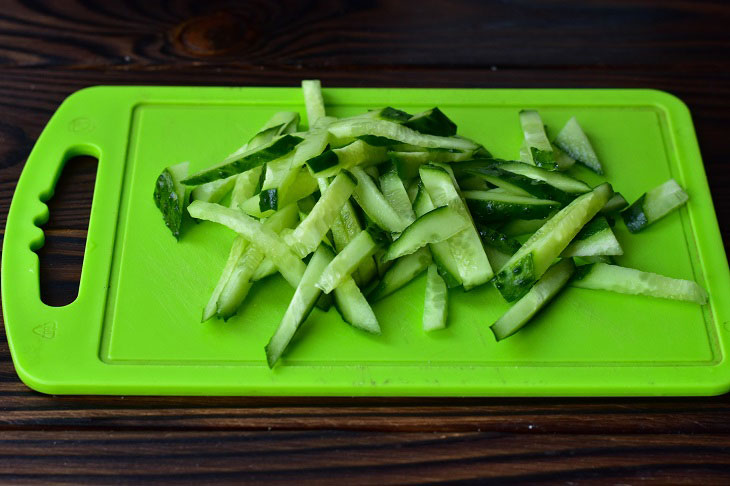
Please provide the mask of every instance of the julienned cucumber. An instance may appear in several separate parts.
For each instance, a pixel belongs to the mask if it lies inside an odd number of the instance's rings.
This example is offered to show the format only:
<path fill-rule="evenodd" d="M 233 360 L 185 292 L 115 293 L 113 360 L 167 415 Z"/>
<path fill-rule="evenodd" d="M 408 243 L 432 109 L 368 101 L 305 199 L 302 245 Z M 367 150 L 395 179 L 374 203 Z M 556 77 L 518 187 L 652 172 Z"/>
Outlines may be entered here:
<path fill-rule="evenodd" d="M 318 155 L 313 156 L 306 161 L 308 167 L 313 176 L 320 178 L 323 177 L 330 177 L 336 175 L 341 169 L 349 169 L 357 165 L 372 165 L 387 161 L 387 149 L 384 147 L 379 147 L 371 145 L 361 140 L 357 140 L 349 144 L 339 148 L 326 150 Z"/>
<path fill-rule="evenodd" d="M 674 179 L 671 179 L 661 185 L 649 191 L 643 195 L 627 209 L 621 213 L 628 229 L 633 233 L 637 233 L 656 221 L 660 219 L 673 210 L 685 204 L 689 198 L 687 194 L 677 183 Z"/>
<path fill-rule="evenodd" d="M 328 294 L 337 287 L 358 268 L 364 260 L 371 257 L 379 247 L 379 242 L 368 230 L 363 230 L 345 246 L 341 252 L 337 254 L 327 267 L 316 284 L 322 291 Z"/>
<path fill-rule="evenodd" d="M 429 331 L 446 328 L 447 312 L 448 292 L 446 284 L 443 279 L 439 274 L 435 263 L 428 266 L 425 295 L 424 300 L 423 327 L 424 331 Z"/>
<path fill-rule="evenodd" d="M 188 190 L 181 182 L 187 175 L 189 164 L 188 162 L 184 162 L 164 169 L 157 179 L 154 192 L 154 202 L 162 214 L 165 224 L 172 233 L 175 238 L 179 240 L 182 220 L 186 203 L 188 198 Z"/>
<path fill-rule="evenodd" d="M 307 266 L 285 313 L 278 327 L 269 342 L 265 347 L 267 362 L 271 369 L 281 356 L 299 327 L 308 317 L 321 293 L 320 289 L 315 286 L 316 281 L 334 256 L 333 252 L 325 245 L 320 245 Z"/>
<path fill-rule="evenodd" d="M 384 197 L 389 204 L 404 222 L 411 224 L 416 218 L 415 213 L 413 209 L 405 187 L 402 180 L 398 175 L 396 168 L 392 164 L 379 176 L 380 187 Z"/>
<path fill-rule="evenodd" d="M 422 248 L 411 254 L 398 259 L 385 273 L 380 281 L 368 296 L 369 300 L 372 302 L 379 300 L 391 294 L 413 280 L 427 268 L 432 262 L 431 254 L 428 248 Z"/>
<path fill-rule="evenodd" d="M 530 219 L 537 219 L 546 217 L 561 206 L 559 202 L 548 200 L 514 195 L 507 193 L 488 191 L 464 191 L 462 194 L 475 220 L 485 224 L 517 218 Z"/>
<path fill-rule="evenodd" d="M 653 273 L 640 271 L 635 269 L 601 263 L 581 266 L 571 285 L 578 288 L 607 290 L 627 294 L 648 296 L 693 302 L 702 305 L 706 304 L 708 299 L 707 292 L 696 283 L 692 281 L 672 278 Z"/>
<path fill-rule="evenodd" d="M 313 127 L 319 119 L 325 116 L 325 110 L 323 98 L 321 90 L 321 84 L 320 80 L 303 80 L 301 84 L 303 93 L 309 126 Z"/>
<path fill-rule="evenodd" d="M 391 243 L 382 259 L 386 261 L 392 260 L 411 253 L 431 243 L 438 243 L 448 239 L 471 226 L 470 222 L 457 211 L 448 206 L 444 206 L 435 209 L 421 216 L 405 229 L 395 241 Z"/>
<path fill-rule="evenodd" d="M 353 195 L 356 201 L 370 219 L 379 227 L 386 231 L 395 233 L 399 233 L 404 230 L 408 223 L 404 220 L 399 215 L 388 202 L 378 188 L 371 176 L 364 171 L 361 167 L 352 167 L 352 173 L 358 182 Z"/>
<path fill-rule="evenodd" d="M 390 151 L 386 153 L 395 166 L 399 176 L 402 180 L 406 180 L 418 177 L 420 165 L 433 162 L 453 162 L 469 160 L 473 158 L 473 152 L 469 151 L 451 152 L 447 151 L 431 152 L 410 152 Z"/>
<path fill-rule="evenodd" d="M 549 268 L 527 293 L 522 297 L 503 315 L 490 327 L 497 341 L 507 338 L 519 330 L 563 288 L 575 271 L 575 266 L 571 259 L 565 259 Z"/>
<path fill-rule="evenodd" d="M 592 191 L 577 198 L 545 223 L 541 228 L 537 230 L 513 256 L 497 275 L 495 285 L 507 302 L 515 301 L 525 295 L 531 287 L 545 272 L 558 255 L 564 250 L 581 229 L 603 206 L 613 193 L 610 184 L 604 183 Z"/>
<path fill-rule="evenodd" d="M 457 129 L 457 125 L 446 116 L 442 111 L 436 107 L 415 115 L 405 122 L 404 125 L 421 133 L 446 137 L 456 135 Z"/>
<path fill-rule="evenodd" d="M 358 286 L 352 278 L 347 278 L 338 287 L 334 289 L 334 303 L 336 308 L 345 322 L 357 328 L 373 334 L 380 334 L 381 331 L 376 317 L 370 305 L 367 300 L 361 292 Z"/>
<path fill-rule="evenodd" d="M 557 170 L 558 166 L 555 160 L 555 156 L 550 143 L 545 132 L 543 121 L 537 111 L 533 110 L 523 110 L 519 113 L 519 117 L 531 161 L 536 166 L 549 170 Z"/>
<path fill-rule="evenodd" d="M 602 216 L 597 216 L 584 226 L 565 250 L 561 253 L 561 257 L 593 256 L 600 256 L 607 255 L 614 256 L 623 254 L 623 250 L 620 244 L 616 238 L 606 218 Z"/>
<path fill-rule="evenodd" d="M 571 117 L 566 124 L 556 137 L 553 143 L 568 154 L 574 159 L 584 165 L 598 174 L 603 174 L 603 169 L 588 138 L 583 131 L 575 117 Z"/>

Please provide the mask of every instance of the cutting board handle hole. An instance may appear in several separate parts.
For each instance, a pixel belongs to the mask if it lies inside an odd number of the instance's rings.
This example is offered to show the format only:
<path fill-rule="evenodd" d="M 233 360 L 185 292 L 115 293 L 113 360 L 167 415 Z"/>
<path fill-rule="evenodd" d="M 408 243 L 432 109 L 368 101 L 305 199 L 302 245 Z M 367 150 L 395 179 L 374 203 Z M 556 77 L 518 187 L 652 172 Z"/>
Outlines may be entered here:
<path fill-rule="evenodd" d="M 66 162 L 56 183 L 53 195 L 46 201 L 49 211 L 48 219 L 40 225 L 44 232 L 45 241 L 42 247 L 36 250 L 40 261 L 40 286 L 41 300 L 46 304 L 52 306 L 65 306 L 74 301 L 78 295 L 81 272 L 83 263 L 87 232 L 98 165 L 98 159 L 92 156 L 80 155 L 71 158 Z"/>

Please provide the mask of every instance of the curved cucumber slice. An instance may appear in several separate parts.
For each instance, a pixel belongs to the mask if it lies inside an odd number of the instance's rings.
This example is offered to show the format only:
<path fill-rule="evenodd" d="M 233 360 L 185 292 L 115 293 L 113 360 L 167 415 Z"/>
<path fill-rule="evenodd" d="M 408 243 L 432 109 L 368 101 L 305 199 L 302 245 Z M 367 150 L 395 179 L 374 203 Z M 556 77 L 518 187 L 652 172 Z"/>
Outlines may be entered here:
<path fill-rule="evenodd" d="M 595 218 L 585 225 L 569 245 L 561 254 L 562 257 L 621 255 L 623 254 L 623 250 L 605 217 L 600 216 Z"/>
<path fill-rule="evenodd" d="M 695 282 L 686 280 L 672 278 L 653 273 L 640 271 L 635 269 L 602 263 L 596 263 L 579 267 L 579 272 L 571 283 L 572 287 L 607 290 L 627 294 L 648 296 L 693 302 L 702 305 L 706 304 L 708 300 L 707 292 Z"/>
<path fill-rule="evenodd" d="M 497 341 L 507 338 L 519 330 L 565 286 L 575 271 L 575 266 L 571 259 L 565 259 L 549 268 L 545 273 L 525 295 L 521 298 L 501 317 L 490 327 Z"/>
<path fill-rule="evenodd" d="M 673 178 L 663 184 L 651 190 L 643 195 L 627 209 L 621 213 L 625 223 L 631 233 L 636 233 L 642 230 L 649 225 L 662 218 L 670 212 L 686 203 L 689 197 L 685 191 L 680 187 Z"/>
<path fill-rule="evenodd" d="M 612 195 L 612 189 L 609 183 L 604 183 L 589 193 L 580 196 L 550 219 L 526 241 L 524 245 L 517 251 L 497 275 L 495 285 L 505 299 L 509 302 L 519 299 L 528 292 L 531 286 L 543 275 L 550 265 L 567 246 L 585 224 L 590 221 Z"/>
<path fill-rule="evenodd" d="M 444 280 L 439 274 L 435 264 L 431 264 L 428 268 L 424 302 L 423 325 L 424 331 L 430 331 L 446 328 L 448 292 L 446 284 Z"/>
<path fill-rule="evenodd" d="M 578 123 L 575 117 L 571 117 L 554 140 L 555 145 L 564 151 L 574 159 L 584 165 L 598 174 L 603 174 L 602 166 L 588 138 Z"/>
<path fill-rule="evenodd" d="M 438 243 L 444 241 L 471 226 L 469 221 L 462 216 L 458 211 L 448 206 L 444 206 L 435 209 L 421 216 L 405 229 L 398 238 L 388 248 L 382 259 L 386 262 L 414 252 L 430 243 Z"/>
<path fill-rule="evenodd" d="M 475 219 L 483 223 L 502 221 L 515 218 L 536 219 L 547 217 L 552 211 L 560 207 L 560 203 L 554 201 L 514 195 L 507 193 L 487 191 L 464 191 L 462 194 Z"/>
<path fill-rule="evenodd" d="M 539 113 L 535 110 L 521 110 L 519 117 L 528 151 L 527 154 L 529 157 L 528 161 L 536 166 L 549 170 L 557 170 L 558 166 L 555 160 L 555 155 L 545 132 L 544 125 Z"/>
<path fill-rule="evenodd" d="M 356 328 L 375 334 L 380 334 L 381 331 L 376 317 L 371 307 L 352 278 L 347 278 L 338 287 L 334 289 L 334 304 L 344 321 Z"/>

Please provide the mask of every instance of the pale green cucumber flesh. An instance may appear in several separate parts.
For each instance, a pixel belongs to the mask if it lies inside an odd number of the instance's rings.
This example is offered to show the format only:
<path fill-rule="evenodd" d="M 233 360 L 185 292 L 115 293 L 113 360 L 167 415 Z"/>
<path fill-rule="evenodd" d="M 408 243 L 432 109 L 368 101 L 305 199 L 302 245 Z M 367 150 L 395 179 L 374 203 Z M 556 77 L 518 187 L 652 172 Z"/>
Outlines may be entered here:
<path fill-rule="evenodd" d="M 424 309 L 422 322 L 424 331 L 431 331 L 446 328 L 447 312 L 448 292 L 446 284 L 444 280 L 439 274 L 438 270 L 435 264 L 431 264 L 428 268 L 424 302 Z"/>

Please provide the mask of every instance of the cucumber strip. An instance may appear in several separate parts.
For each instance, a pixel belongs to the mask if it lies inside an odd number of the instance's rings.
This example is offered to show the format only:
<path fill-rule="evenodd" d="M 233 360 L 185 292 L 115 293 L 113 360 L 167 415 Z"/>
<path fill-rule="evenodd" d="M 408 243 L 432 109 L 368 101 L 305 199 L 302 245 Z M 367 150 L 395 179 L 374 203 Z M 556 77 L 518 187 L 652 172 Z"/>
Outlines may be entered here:
<path fill-rule="evenodd" d="M 494 248 L 508 255 L 512 255 L 520 249 L 522 245 L 516 240 L 494 229 L 481 225 L 477 225 L 477 229 L 482 242 L 488 247 Z"/>
<path fill-rule="evenodd" d="M 477 144 L 467 139 L 454 137 L 444 137 L 423 134 L 399 124 L 383 120 L 376 120 L 358 119 L 356 120 L 341 120 L 332 124 L 329 128 L 330 133 L 338 139 L 353 139 L 362 136 L 381 137 L 403 143 L 428 148 L 441 148 L 465 150 L 474 150 L 478 148 Z"/>
<path fill-rule="evenodd" d="M 188 211 L 191 216 L 225 225 L 241 235 L 254 245 L 261 247 L 277 268 L 282 275 L 293 287 L 297 286 L 304 272 L 306 266 L 289 248 L 282 238 L 273 231 L 254 219 L 242 212 L 215 204 L 195 201 L 188 206 Z"/>
<path fill-rule="evenodd" d="M 688 194 L 680 187 L 674 179 L 669 180 L 644 194 L 627 209 L 622 212 L 621 214 L 630 232 L 637 233 L 675 209 L 685 204 L 689 198 Z"/>
<path fill-rule="evenodd" d="M 537 111 L 533 110 L 523 110 L 518 114 L 528 149 L 529 161 L 536 166 L 549 170 L 557 170 L 558 166 L 555 160 L 555 155 L 545 132 L 543 121 Z"/>
<path fill-rule="evenodd" d="M 333 181 L 319 199 L 310 213 L 295 230 L 288 242 L 295 253 L 302 258 L 316 250 L 323 238 L 339 215 L 342 208 L 349 198 L 356 186 L 356 181 L 348 171 L 342 171 Z"/>
<path fill-rule="evenodd" d="M 305 103 L 308 123 L 311 129 L 319 119 L 325 116 L 325 110 L 323 98 L 321 90 L 321 84 L 320 80 L 302 80 L 301 85 Z"/>
<path fill-rule="evenodd" d="M 623 255 L 623 250 L 620 244 L 616 238 L 606 218 L 602 216 L 599 216 L 594 218 L 582 228 L 570 244 L 561 254 L 562 257 L 593 256 L 605 255 L 609 256 L 619 255 Z"/>
<path fill-rule="evenodd" d="M 201 322 L 205 322 L 214 316 L 217 311 L 217 305 L 218 299 L 226 285 L 244 251 L 248 245 L 248 241 L 244 238 L 240 236 L 236 236 L 230 250 L 226 263 L 219 279 L 203 311 Z"/>
<path fill-rule="evenodd" d="M 390 121 L 396 123 L 402 123 L 409 120 L 412 116 L 411 114 L 389 106 L 383 108 L 370 110 L 366 113 L 347 118 L 344 120 L 365 119 L 378 119 Z"/>
<path fill-rule="evenodd" d="M 554 141 L 555 145 L 567 153 L 569 156 L 598 174 L 603 174 L 602 166 L 588 138 L 578 123 L 575 117 L 571 117 L 563 128 L 558 134 Z"/>
<path fill-rule="evenodd" d="M 262 127 L 259 131 L 248 143 L 249 148 L 257 147 L 269 142 L 276 135 L 280 135 L 296 132 L 300 118 L 299 113 L 291 111 L 281 111 L 275 113 Z M 274 129 L 273 135 L 263 133 Z"/>
<path fill-rule="evenodd" d="M 409 200 L 412 206 L 417 198 L 421 186 L 420 179 L 413 178 L 408 181 L 407 185 L 407 192 Z M 415 207 L 414 210 L 415 213 Z"/>
<path fill-rule="evenodd" d="M 234 186 L 232 190 L 229 207 L 236 209 L 248 199 L 255 195 L 263 169 L 262 165 L 255 168 L 237 175 Z"/>
<path fill-rule="evenodd" d="M 380 334 L 381 330 L 376 317 L 370 305 L 352 278 L 347 278 L 333 291 L 334 299 L 334 304 L 344 321 L 356 328 L 375 334 Z"/>
<path fill-rule="evenodd" d="M 254 280 L 253 276 L 258 270 L 263 262 L 265 255 L 262 249 L 254 245 L 249 245 L 235 264 L 226 283 L 219 294 L 215 302 L 215 306 L 218 316 L 226 320 L 235 314 L 247 295 L 251 285 Z M 296 204 L 291 204 L 276 213 L 265 221 L 263 225 L 277 233 L 281 232 L 286 228 L 293 228 L 298 223 L 298 213 Z"/>
<path fill-rule="evenodd" d="M 444 241 L 442 242 L 429 244 L 433 259 L 438 268 L 441 275 L 449 288 L 461 286 L 462 282 L 456 261 L 453 256 L 448 242 Z M 415 212 L 418 218 L 435 209 L 435 207 L 423 184 L 419 182 L 418 187 L 418 193 L 413 204 Z"/>
<path fill-rule="evenodd" d="M 497 341 L 504 339 L 512 335 L 520 329 L 539 311 L 546 306 L 559 291 L 564 288 L 575 271 L 575 266 L 571 259 L 565 259 L 551 266 L 532 288 L 490 327 Z"/>
<path fill-rule="evenodd" d="M 252 281 L 257 281 L 277 273 L 277 269 L 270 259 L 266 258 L 259 266 L 254 273 L 251 278 Z"/>
<path fill-rule="evenodd" d="M 432 263 L 428 268 L 424 301 L 423 324 L 424 331 L 431 331 L 446 328 L 448 292 L 446 284 L 443 278 L 440 276 L 436 265 Z"/>
<path fill-rule="evenodd" d="M 456 135 L 457 129 L 457 125 L 444 114 L 438 107 L 434 108 L 414 115 L 404 123 L 405 126 L 424 134 L 440 136 L 446 137 Z"/>
<path fill-rule="evenodd" d="M 396 212 L 402 220 L 409 224 L 413 223 L 416 218 L 408 195 L 404 185 L 394 166 L 391 165 L 379 178 L 381 190 L 386 200 L 389 204 Z"/>
<path fill-rule="evenodd" d="M 180 231 L 185 207 L 188 197 L 188 191 L 181 181 L 187 176 L 189 164 L 188 161 L 165 168 L 157 178 L 153 195 L 155 203 L 162 215 L 165 224 L 178 241 L 180 237 Z"/>
<path fill-rule="evenodd" d="M 533 234 L 500 271 L 497 275 L 495 285 L 507 302 L 515 301 L 525 295 L 533 284 L 543 275 L 550 265 L 567 246 L 585 224 L 592 219 L 612 195 L 612 188 L 607 182 L 598 186 L 592 191 L 577 198 L 545 223 L 537 232 Z"/>
<path fill-rule="evenodd" d="M 355 271 L 364 260 L 371 257 L 380 246 L 378 242 L 373 237 L 369 231 L 363 230 L 338 254 L 334 258 L 323 272 L 316 285 L 319 288 L 326 294 L 330 293 Z"/>
<path fill-rule="evenodd" d="M 367 215 L 376 225 L 384 230 L 395 233 L 399 233 L 403 231 L 408 223 L 402 219 L 385 198 L 378 188 L 371 176 L 364 171 L 361 167 L 357 166 L 352 168 L 352 174 L 357 180 L 357 185 L 353 194 L 356 201 Z"/>
<path fill-rule="evenodd" d="M 432 262 L 432 257 L 429 249 L 424 247 L 413 253 L 400 258 L 385 272 L 381 279 L 368 296 L 369 300 L 372 302 L 379 300 L 391 294 L 413 280 L 424 271 L 425 271 Z"/>
<path fill-rule="evenodd" d="M 706 304 L 708 300 L 708 293 L 694 281 L 672 278 L 653 273 L 641 271 L 635 269 L 602 263 L 596 263 L 580 267 L 575 279 L 571 282 L 571 286 L 581 288 L 607 290 L 624 294 L 639 295 L 692 302 L 702 305 Z"/>
<path fill-rule="evenodd" d="M 504 252 L 494 247 L 486 246 L 485 244 L 485 252 L 487 255 L 489 261 L 493 268 L 501 268 L 508 262 L 512 255 Z"/>
<path fill-rule="evenodd" d="M 559 172 L 552 172 L 539 167 L 530 166 L 530 165 L 518 162 L 507 162 L 499 165 L 500 169 L 527 177 L 534 180 L 542 181 L 564 192 L 574 194 L 582 194 L 591 191 L 591 187 L 584 182 L 574 178 L 567 174 Z"/>
<path fill-rule="evenodd" d="M 300 137 L 289 134 L 285 134 L 262 146 L 250 149 L 243 153 L 228 157 L 221 163 L 213 167 L 198 172 L 186 178 L 181 183 L 193 186 L 232 176 L 285 156 L 291 152 L 303 139 Z"/>
<path fill-rule="evenodd" d="M 323 271 L 334 256 L 331 250 L 324 245 L 320 245 L 315 252 L 301 278 L 300 282 L 278 327 L 265 348 L 268 366 L 272 368 L 281 356 L 299 327 L 304 322 L 311 312 L 321 294 L 321 290 L 314 285 Z"/>
<path fill-rule="evenodd" d="M 513 195 L 508 193 L 495 193 L 491 191 L 464 191 L 462 194 L 474 218 L 483 223 L 489 223 L 517 218 L 536 219 L 547 217 L 550 213 L 561 206 L 559 202 L 543 199 Z"/>
<path fill-rule="evenodd" d="M 469 160 L 473 158 L 473 151 L 455 152 L 448 152 L 444 151 L 434 152 L 425 151 L 421 152 L 391 151 L 386 154 L 395 166 L 399 176 L 404 180 L 418 177 L 418 171 L 420 166 L 431 162 L 455 162 Z"/>
<path fill-rule="evenodd" d="M 219 179 L 196 187 L 191 191 L 191 200 L 201 200 L 207 202 L 217 203 L 227 195 L 231 191 L 235 184 L 238 175 L 236 175 L 223 179 Z"/>
<path fill-rule="evenodd" d="M 549 219 L 525 220 L 517 219 L 507 223 L 500 228 L 500 232 L 509 237 L 514 237 L 533 233 L 540 229 Z"/>
<path fill-rule="evenodd" d="M 625 198 L 619 192 L 615 192 L 611 199 L 609 199 L 604 207 L 600 212 L 602 214 L 609 214 L 621 211 L 629 206 L 629 205 Z"/>
<path fill-rule="evenodd" d="M 468 290 L 487 281 L 492 278 L 493 272 L 485 253 L 479 236 L 472 223 L 468 227 L 446 240 L 449 244 L 453 256 L 457 264 L 460 276 L 465 290 Z M 420 168 L 420 175 L 426 189 L 435 206 L 449 206 L 456 210 L 466 220 L 471 223 L 471 217 L 459 193 L 452 176 L 444 168 L 429 164 Z"/>
<path fill-rule="evenodd" d="M 270 217 L 274 210 L 270 209 L 261 210 L 267 207 L 266 203 L 262 204 L 262 199 L 273 192 L 277 198 L 277 206 L 284 207 L 314 193 L 318 189 L 317 181 L 309 173 L 307 169 L 303 168 L 297 171 L 296 178 L 283 198 L 278 198 L 278 191 L 262 192 L 251 197 L 238 206 L 245 214 L 258 218 Z"/>
<path fill-rule="evenodd" d="M 381 163 L 388 160 L 386 148 L 371 145 L 361 140 L 357 140 L 345 146 L 325 151 L 318 155 L 309 158 L 306 162 L 311 173 L 317 178 L 335 176 L 341 169 L 349 169 L 358 165 L 367 166 Z"/>
<path fill-rule="evenodd" d="M 386 261 L 392 260 L 414 252 L 428 244 L 442 242 L 463 231 L 471 226 L 470 221 L 456 210 L 448 206 L 444 206 L 435 209 L 421 216 L 408 226 L 394 242 L 389 245 L 382 259 Z"/>

